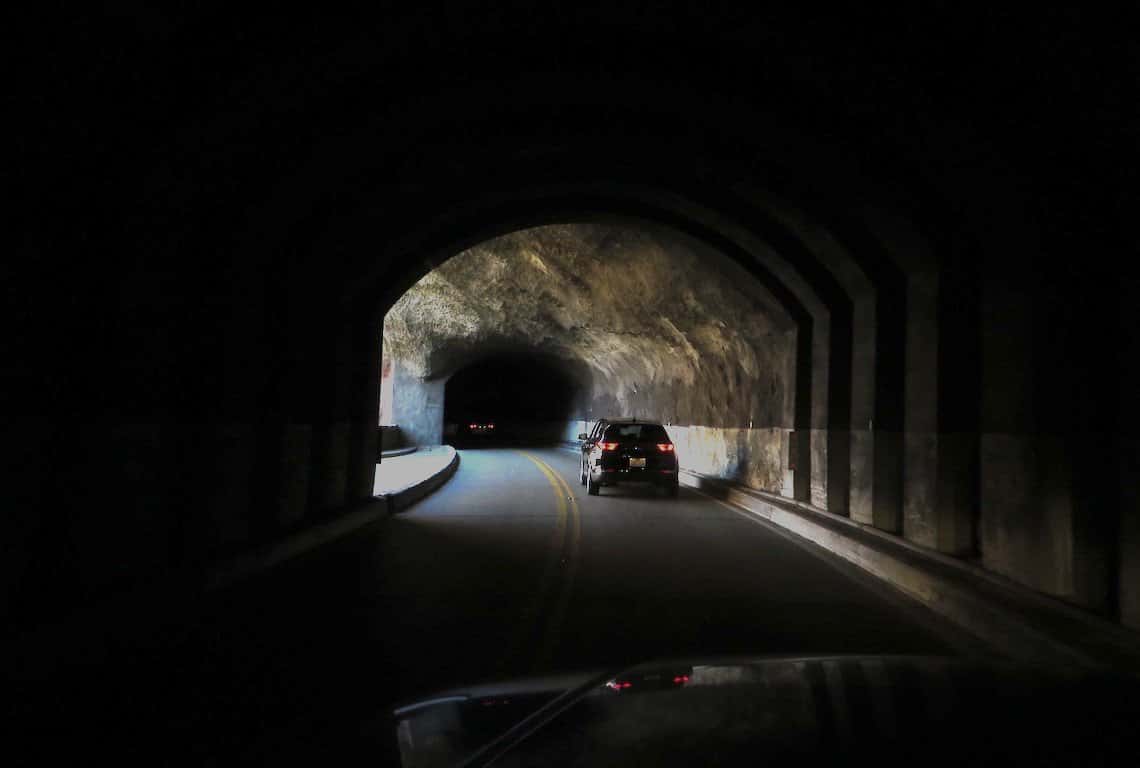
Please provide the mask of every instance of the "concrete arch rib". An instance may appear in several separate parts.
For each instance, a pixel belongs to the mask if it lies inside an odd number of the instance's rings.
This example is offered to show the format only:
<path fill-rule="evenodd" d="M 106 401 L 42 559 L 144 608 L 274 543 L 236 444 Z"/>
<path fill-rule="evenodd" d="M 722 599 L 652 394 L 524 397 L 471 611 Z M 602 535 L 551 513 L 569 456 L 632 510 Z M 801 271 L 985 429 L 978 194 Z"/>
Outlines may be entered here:
<path fill-rule="evenodd" d="M 852 419 L 854 461 L 864 464 L 863 488 L 859 489 L 859 467 L 853 467 L 853 501 L 871 491 L 870 514 L 853 511 L 853 517 L 922 544 L 957 556 L 974 552 L 977 523 L 977 448 L 961 437 L 977 424 L 977 287 L 973 267 L 976 249 L 961 228 L 947 219 L 948 210 L 914 209 L 925 201 L 911 200 L 911 208 L 894 209 L 832 191 L 810 209 L 813 220 L 804 231 L 794 220 L 806 214 L 789 209 L 785 200 L 814 199 L 812 194 L 786 185 L 778 198 L 759 193 L 792 230 L 799 230 L 816 253 L 857 297 L 863 290 L 863 312 L 855 312 L 856 335 L 865 349 L 873 349 L 873 368 L 851 371 L 855 382 L 852 407 L 867 410 L 876 429 L 864 437 L 861 455 L 858 416 Z M 944 373 L 949 369 L 960 386 L 946 386 Z"/>
<path fill-rule="evenodd" d="M 910 541 L 951 554 L 967 554 L 973 550 L 975 519 L 973 448 L 942 429 L 941 420 L 949 398 L 963 396 L 940 385 L 940 374 L 948 352 L 959 369 L 975 355 L 958 351 L 963 343 L 969 344 L 969 331 L 960 320 L 960 314 L 971 315 L 968 305 L 953 318 L 940 309 L 956 282 L 947 271 L 957 271 L 944 265 L 958 260 L 939 255 L 930 235 L 910 221 L 865 206 L 855 213 L 866 237 L 874 241 L 897 266 L 905 283 L 906 300 L 901 329 L 905 337 L 902 403 L 904 415 L 902 449 L 903 465 L 901 534 Z M 955 298 L 959 305 L 969 303 L 968 295 Z"/>
<path fill-rule="evenodd" d="M 851 352 L 849 434 L 849 515 L 854 519 L 892 533 L 902 532 L 903 433 L 906 412 L 902 409 L 907 293 L 904 273 L 855 218 L 829 210 L 822 211 L 822 219 L 816 219 L 761 190 L 749 188 L 748 195 L 762 204 L 830 273 L 848 298 L 850 313 Z M 844 425 L 834 425 L 830 441 L 842 448 Z"/>

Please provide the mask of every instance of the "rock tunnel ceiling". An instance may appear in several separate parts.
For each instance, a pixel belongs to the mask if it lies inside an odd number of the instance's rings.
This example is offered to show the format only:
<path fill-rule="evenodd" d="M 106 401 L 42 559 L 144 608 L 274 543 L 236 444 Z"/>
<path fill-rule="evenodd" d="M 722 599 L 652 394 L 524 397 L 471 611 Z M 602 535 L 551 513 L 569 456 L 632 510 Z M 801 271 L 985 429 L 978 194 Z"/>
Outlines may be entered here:
<path fill-rule="evenodd" d="M 593 222 L 536 227 L 495 238 L 456 255 L 423 277 L 389 310 L 384 323 L 384 356 L 405 383 L 441 381 L 490 354 L 532 354 L 563 361 L 581 385 L 574 400 L 575 419 L 627 414 L 671 423 L 735 428 L 791 426 L 795 331 L 786 313 L 740 265 L 698 243 L 655 225 Z"/>

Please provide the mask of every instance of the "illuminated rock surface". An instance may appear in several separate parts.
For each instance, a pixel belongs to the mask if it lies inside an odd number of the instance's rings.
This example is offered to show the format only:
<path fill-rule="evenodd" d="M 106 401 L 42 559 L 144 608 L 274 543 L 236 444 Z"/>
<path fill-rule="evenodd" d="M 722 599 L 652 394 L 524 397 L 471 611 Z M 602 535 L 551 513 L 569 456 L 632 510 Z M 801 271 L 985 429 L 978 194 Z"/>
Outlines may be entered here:
<path fill-rule="evenodd" d="M 422 279 L 390 310 L 385 321 L 385 353 L 408 375 L 431 380 L 443 378 L 489 354 L 526 352 L 553 356 L 587 376 L 571 417 L 625 415 L 660 419 L 669 423 L 724 427 L 769 427 L 783 425 L 789 412 L 794 335 L 783 312 L 741 269 L 722 256 L 663 230 L 602 224 L 576 224 L 534 228 L 494 239 L 457 255 Z"/>

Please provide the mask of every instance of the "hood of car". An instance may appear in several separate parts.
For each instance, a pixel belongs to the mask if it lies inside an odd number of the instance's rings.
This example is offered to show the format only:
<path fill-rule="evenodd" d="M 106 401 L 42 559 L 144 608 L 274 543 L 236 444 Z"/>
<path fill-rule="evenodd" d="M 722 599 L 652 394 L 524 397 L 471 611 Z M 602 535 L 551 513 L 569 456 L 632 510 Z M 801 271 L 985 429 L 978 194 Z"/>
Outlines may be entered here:
<path fill-rule="evenodd" d="M 399 707 L 392 713 L 403 766 L 466 765 L 569 765 L 626 764 L 667 765 L 847 762 L 862 755 L 878 764 L 966 765 L 1039 765 L 1042 758 L 1072 755 L 1086 761 L 1098 755 L 1119 759 L 1140 755 L 1129 735 L 1140 707 L 1137 681 L 1110 675 L 941 656 L 800 656 L 794 657 L 682 659 L 550 677 L 535 677 L 445 691 Z"/>

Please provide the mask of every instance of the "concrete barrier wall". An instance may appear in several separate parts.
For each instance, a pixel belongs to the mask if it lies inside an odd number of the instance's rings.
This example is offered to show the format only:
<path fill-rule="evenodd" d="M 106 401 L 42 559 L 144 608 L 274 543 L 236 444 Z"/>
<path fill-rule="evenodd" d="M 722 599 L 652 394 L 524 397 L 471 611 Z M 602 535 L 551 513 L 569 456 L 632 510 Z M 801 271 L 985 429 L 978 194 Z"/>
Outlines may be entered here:
<path fill-rule="evenodd" d="M 813 543 L 883 581 L 985 642 L 987 646 L 1012 658 L 1059 667 L 1083 666 L 1108 668 L 1140 676 L 1140 647 L 1135 644 L 1135 633 L 993 574 L 982 568 L 910 543 L 899 537 L 799 503 L 695 473 L 682 473 L 681 483 L 726 502 L 782 528 L 804 543 Z"/>

